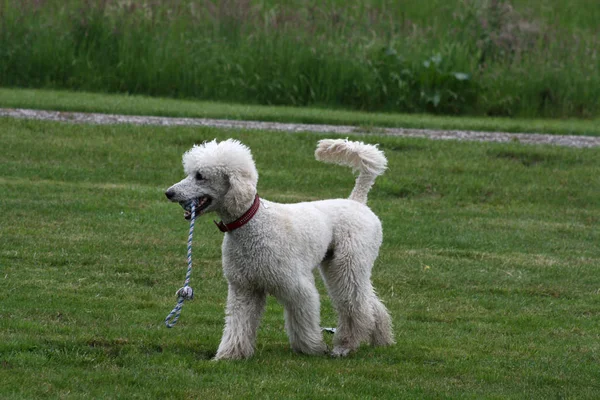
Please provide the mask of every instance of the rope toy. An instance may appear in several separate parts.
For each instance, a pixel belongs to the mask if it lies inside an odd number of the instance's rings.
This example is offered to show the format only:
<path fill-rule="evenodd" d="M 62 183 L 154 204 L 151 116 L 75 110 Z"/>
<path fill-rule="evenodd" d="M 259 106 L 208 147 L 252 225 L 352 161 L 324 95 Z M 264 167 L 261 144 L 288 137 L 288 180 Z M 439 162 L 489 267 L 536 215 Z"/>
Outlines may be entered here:
<path fill-rule="evenodd" d="M 171 328 L 175 326 L 179 318 L 184 301 L 193 299 L 193 290 L 189 285 L 192 268 L 192 242 L 195 220 L 196 202 L 191 202 L 191 212 L 190 225 L 187 246 L 187 262 L 188 264 L 187 271 L 183 287 L 176 292 L 176 296 L 178 296 L 178 300 L 176 305 L 173 310 L 169 313 L 164 322 L 167 328 Z"/>

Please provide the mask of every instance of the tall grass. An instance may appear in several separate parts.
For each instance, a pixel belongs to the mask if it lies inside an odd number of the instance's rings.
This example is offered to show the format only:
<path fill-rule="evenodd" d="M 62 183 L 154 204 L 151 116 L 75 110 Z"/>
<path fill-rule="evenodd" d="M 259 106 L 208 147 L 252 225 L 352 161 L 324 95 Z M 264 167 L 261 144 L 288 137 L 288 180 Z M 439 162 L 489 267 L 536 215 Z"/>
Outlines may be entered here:
<path fill-rule="evenodd" d="M 600 115 L 600 60 L 597 53 L 599 37 L 593 16 L 600 18 L 600 5 L 583 0 L 549 6 L 540 0 L 512 4 L 507 0 L 430 0 L 421 4 L 388 0 L 364 0 L 346 3 L 339 0 L 318 1 L 180 0 L 167 1 L 149 0 L 0 0 L 0 86 L 40 87 L 143 94 L 262 104 L 303 106 L 307 105 L 375 111 L 544 117 L 588 117 Z"/>

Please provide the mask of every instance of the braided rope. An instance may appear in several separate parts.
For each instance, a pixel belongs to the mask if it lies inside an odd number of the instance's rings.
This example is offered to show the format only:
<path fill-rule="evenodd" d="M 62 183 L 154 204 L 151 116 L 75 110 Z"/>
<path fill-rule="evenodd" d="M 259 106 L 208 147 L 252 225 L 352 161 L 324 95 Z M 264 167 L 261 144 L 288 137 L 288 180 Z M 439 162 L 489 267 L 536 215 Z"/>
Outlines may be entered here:
<path fill-rule="evenodd" d="M 179 318 L 184 301 L 193 299 L 193 290 L 189 285 L 192 268 L 192 242 L 195 220 L 195 215 L 196 203 L 194 202 L 191 206 L 191 213 L 189 234 L 187 244 L 187 259 L 188 265 L 185 279 L 184 286 L 177 291 L 178 300 L 176 305 L 174 308 L 165 319 L 165 323 L 166 327 L 171 328 L 176 324 Z"/>

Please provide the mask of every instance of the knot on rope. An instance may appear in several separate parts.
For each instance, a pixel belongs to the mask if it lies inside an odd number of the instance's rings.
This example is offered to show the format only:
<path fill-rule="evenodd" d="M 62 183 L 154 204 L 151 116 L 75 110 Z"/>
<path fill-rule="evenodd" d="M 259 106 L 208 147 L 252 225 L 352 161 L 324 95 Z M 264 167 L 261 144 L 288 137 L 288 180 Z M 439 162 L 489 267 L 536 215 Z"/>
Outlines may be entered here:
<path fill-rule="evenodd" d="M 183 298 L 185 300 L 192 300 L 193 298 L 193 289 L 189 286 L 185 286 L 181 288 L 176 292 L 176 296 Z"/>

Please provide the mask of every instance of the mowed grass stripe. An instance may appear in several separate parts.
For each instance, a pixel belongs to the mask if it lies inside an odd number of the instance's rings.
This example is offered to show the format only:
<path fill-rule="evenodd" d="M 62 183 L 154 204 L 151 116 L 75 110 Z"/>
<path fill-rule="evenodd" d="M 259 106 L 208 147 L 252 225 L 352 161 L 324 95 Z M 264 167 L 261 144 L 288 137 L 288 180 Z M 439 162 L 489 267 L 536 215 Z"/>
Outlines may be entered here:
<path fill-rule="evenodd" d="M 0 88 L 0 108 L 23 108 L 75 112 L 93 112 L 109 114 L 140 115 L 186 118 L 204 118 L 314 124 L 351 125 L 362 131 L 378 133 L 378 127 L 423 129 L 463 130 L 501 132 L 544 133 L 548 134 L 600 136 L 600 124 L 598 119 L 536 119 L 489 117 L 458 117 L 423 114 L 383 113 L 353 111 L 312 107 L 273 106 L 204 101 L 181 100 L 140 96 L 47 90 Z"/>
<path fill-rule="evenodd" d="M 59 112 L 27 109 L 0 109 L 0 117 L 76 123 L 99 124 L 103 125 L 120 124 L 169 126 L 211 127 L 225 129 L 239 129 L 273 131 L 287 133 L 308 132 L 326 134 L 346 134 L 363 135 L 376 134 L 380 136 L 388 136 L 422 138 L 437 140 L 455 140 L 497 142 L 503 143 L 510 142 L 517 142 L 527 144 L 547 144 L 574 147 L 600 147 L 600 138 L 569 135 L 559 135 L 493 132 L 484 132 L 457 130 L 450 131 L 396 128 L 365 128 L 350 126 L 336 125 L 300 124 L 239 120 L 228 120 L 140 116 L 132 116 L 112 114 Z"/>
<path fill-rule="evenodd" d="M 168 331 L 161 323 L 176 301 L 174 293 L 184 279 L 187 224 L 179 207 L 166 201 L 162 190 L 182 177 L 181 156 L 194 142 L 235 137 L 251 147 L 260 173 L 259 190 L 264 197 L 285 202 L 348 196 L 355 180 L 348 169 L 315 162 L 313 154 L 319 134 L 280 135 L 269 132 L 180 127 L 94 126 L 4 119 L 0 121 L 1 140 L 0 299 L 0 393 L 8 399 L 45 397 L 202 398 L 403 398 L 545 398 L 559 396 L 593 399 L 599 388 L 596 378 L 600 352 L 597 320 L 600 315 L 600 205 L 597 200 L 600 184 L 600 150 L 480 143 L 434 142 L 421 139 L 361 137 L 371 143 L 379 143 L 389 159 L 389 169 L 375 184 L 368 202 L 384 223 L 384 243 L 373 273 L 373 282 L 394 317 L 397 344 L 389 349 L 363 347 L 354 356 L 343 360 L 295 355 L 288 347 L 281 306 L 270 298 L 260 329 L 255 357 L 246 362 L 211 363 L 221 336 L 227 287 L 221 272 L 220 245 L 222 238 L 209 217 L 198 220 L 194 242 L 195 267 L 191 281 L 198 297 L 185 308 L 177 328 Z M 323 326 L 335 326 L 335 314 L 319 278 Z"/>

